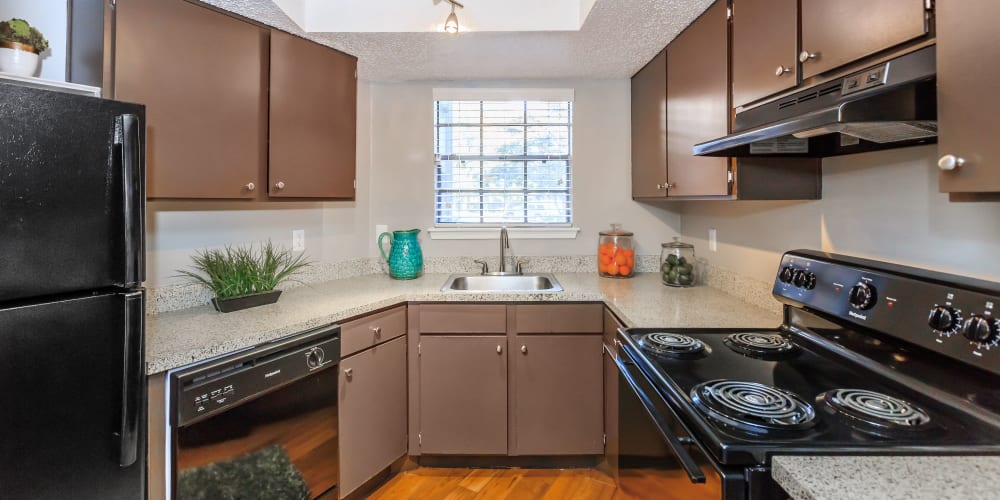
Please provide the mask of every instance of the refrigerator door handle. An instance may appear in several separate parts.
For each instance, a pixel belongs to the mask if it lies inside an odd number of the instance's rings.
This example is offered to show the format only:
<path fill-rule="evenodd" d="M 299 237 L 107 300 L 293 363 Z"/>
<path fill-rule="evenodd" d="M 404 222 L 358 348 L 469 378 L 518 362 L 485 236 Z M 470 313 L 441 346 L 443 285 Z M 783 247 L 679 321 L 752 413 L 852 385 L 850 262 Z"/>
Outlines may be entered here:
<path fill-rule="evenodd" d="M 138 286 L 143 279 L 144 259 L 144 227 L 137 227 L 144 219 L 144 211 L 145 201 L 140 134 L 141 121 L 136 115 L 129 113 L 120 115 L 116 119 L 116 128 L 115 141 L 120 147 L 123 176 L 123 208 L 125 255 L 125 277 L 122 284 L 126 287 Z"/>
<path fill-rule="evenodd" d="M 144 292 L 139 291 L 124 294 L 125 308 L 124 349 L 121 402 L 122 406 L 119 438 L 120 450 L 119 465 L 127 468 L 136 462 L 139 441 L 141 405 L 145 404 L 143 395 L 145 391 L 144 376 L 145 372 L 144 353 Z"/>

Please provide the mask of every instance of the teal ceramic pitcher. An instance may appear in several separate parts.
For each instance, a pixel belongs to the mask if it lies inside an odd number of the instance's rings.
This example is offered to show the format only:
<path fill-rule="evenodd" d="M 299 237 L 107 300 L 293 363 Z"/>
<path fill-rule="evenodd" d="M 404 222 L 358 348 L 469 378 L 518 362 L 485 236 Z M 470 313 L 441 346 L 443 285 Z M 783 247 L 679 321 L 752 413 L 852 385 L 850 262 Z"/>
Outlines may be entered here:
<path fill-rule="evenodd" d="M 382 255 L 389 265 L 390 276 L 395 279 L 405 280 L 414 279 L 420 276 L 423 270 L 423 262 L 422 253 L 417 236 L 420 231 L 419 229 L 409 229 L 411 230 L 396 231 L 392 233 L 384 232 L 379 235 L 377 242 Z M 387 256 L 382 242 L 385 237 L 389 238 L 391 250 Z"/>

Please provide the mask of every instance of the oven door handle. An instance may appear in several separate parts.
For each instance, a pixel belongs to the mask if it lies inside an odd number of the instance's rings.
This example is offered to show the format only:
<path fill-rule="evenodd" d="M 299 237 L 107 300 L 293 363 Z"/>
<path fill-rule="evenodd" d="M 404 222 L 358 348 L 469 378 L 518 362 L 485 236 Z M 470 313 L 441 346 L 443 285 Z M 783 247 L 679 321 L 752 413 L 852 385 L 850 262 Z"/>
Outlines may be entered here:
<path fill-rule="evenodd" d="M 618 356 L 612 356 L 621 374 L 638 398 L 642 405 L 653 421 L 655 426 L 685 470 L 692 483 L 705 483 L 707 478 L 697 463 L 684 447 L 682 440 L 671 431 L 667 422 L 656 410 L 652 400 L 642 390 L 639 384 L 634 378 L 625 364 Z M 649 381 L 639 369 L 640 374 Z"/>

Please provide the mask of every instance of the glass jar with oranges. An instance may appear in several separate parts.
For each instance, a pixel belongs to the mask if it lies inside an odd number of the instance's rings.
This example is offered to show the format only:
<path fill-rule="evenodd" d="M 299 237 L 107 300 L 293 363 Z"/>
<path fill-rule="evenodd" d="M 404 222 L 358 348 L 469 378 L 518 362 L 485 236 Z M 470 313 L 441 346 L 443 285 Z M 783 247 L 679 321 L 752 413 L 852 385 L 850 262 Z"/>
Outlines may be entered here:
<path fill-rule="evenodd" d="M 611 224 L 611 230 L 599 232 L 598 263 L 598 269 L 600 276 L 614 278 L 629 278 L 634 275 L 635 259 L 633 243 L 633 232 L 623 231 L 620 224 Z"/>

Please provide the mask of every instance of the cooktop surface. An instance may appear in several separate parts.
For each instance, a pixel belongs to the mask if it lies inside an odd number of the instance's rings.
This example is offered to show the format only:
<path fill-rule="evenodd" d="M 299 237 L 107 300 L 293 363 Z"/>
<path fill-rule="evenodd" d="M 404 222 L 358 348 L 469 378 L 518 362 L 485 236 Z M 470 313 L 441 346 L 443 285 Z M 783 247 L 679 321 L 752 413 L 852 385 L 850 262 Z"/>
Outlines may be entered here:
<path fill-rule="evenodd" d="M 705 330 L 644 328 L 618 332 L 624 352 L 645 373 L 706 449 L 724 464 L 764 463 L 774 453 L 1000 453 L 1000 429 L 993 427 L 930 396 L 914 390 L 849 361 L 801 337 L 783 330 Z"/>

